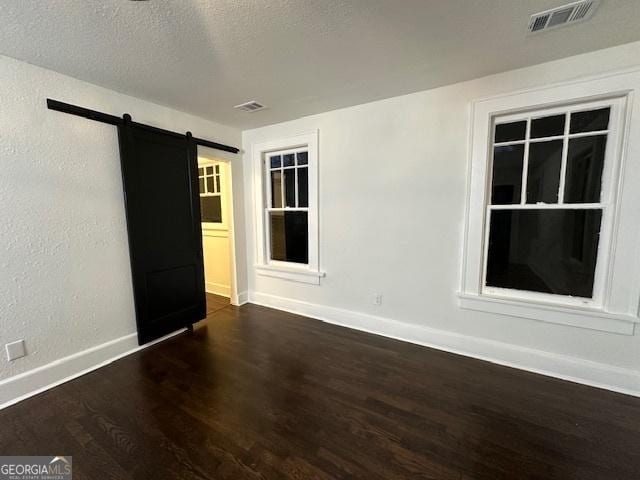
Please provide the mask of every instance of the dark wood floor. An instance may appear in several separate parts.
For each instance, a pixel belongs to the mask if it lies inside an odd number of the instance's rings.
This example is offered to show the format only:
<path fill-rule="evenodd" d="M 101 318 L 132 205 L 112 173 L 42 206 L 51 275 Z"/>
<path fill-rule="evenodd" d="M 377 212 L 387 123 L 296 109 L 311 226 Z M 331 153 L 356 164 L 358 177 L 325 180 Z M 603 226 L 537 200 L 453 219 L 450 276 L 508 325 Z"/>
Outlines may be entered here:
<path fill-rule="evenodd" d="M 581 479 L 640 479 L 640 399 L 578 385 L 338 327 L 249 304 L 240 308 L 227 306 L 215 312 L 192 333 L 186 333 L 121 360 L 0 412 L 0 454 L 73 455 L 75 479 L 393 479 Z"/>
<path fill-rule="evenodd" d="M 206 293 L 207 315 L 211 315 L 217 311 L 227 307 L 231 304 L 229 298 L 214 294 Z"/>

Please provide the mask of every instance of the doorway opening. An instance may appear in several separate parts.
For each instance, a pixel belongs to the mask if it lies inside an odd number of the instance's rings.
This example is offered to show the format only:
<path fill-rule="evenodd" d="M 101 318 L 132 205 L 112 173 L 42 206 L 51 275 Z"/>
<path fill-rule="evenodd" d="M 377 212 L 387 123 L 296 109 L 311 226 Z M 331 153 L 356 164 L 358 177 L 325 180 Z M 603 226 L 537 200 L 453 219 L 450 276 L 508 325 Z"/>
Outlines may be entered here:
<path fill-rule="evenodd" d="M 202 230 L 202 239 L 207 305 L 207 316 L 226 307 L 231 304 L 237 304 L 236 277 L 235 273 L 236 265 L 235 259 L 232 181 L 232 170 L 230 160 L 224 158 L 223 153 L 203 147 L 198 147 L 198 173 Z"/>

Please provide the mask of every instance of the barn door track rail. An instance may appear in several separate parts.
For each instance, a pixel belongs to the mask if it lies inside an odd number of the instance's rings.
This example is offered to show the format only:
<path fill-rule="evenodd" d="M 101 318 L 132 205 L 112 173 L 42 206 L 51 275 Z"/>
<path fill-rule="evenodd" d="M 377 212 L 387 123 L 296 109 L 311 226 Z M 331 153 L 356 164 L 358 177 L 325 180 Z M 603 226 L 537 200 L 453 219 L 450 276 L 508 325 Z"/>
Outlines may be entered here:
<path fill-rule="evenodd" d="M 52 110 L 83 117 L 92 120 L 117 126 L 125 124 L 125 116 L 131 118 L 128 114 L 124 113 L 123 117 L 119 117 L 105 113 L 47 98 L 47 107 Z M 178 137 L 186 138 L 190 138 L 195 144 L 236 154 L 239 152 L 239 148 L 204 139 L 192 137 L 190 132 L 183 134 L 135 122 L 130 122 L 135 126 L 162 133 Z"/>

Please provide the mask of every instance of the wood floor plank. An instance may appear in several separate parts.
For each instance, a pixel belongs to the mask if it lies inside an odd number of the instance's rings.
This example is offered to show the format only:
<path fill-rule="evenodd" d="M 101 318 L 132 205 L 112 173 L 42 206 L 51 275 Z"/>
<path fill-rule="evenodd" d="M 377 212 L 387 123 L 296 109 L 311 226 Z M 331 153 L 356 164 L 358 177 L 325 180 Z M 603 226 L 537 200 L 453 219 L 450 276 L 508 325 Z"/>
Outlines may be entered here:
<path fill-rule="evenodd" d="M 579 385 L 348 329 L 256 305 L 230 306 L 228 299 L 207 294 L 208 317 L 191 331 L 121 359 L 96 371 L 0 411 L 0 454 L 73 454 L 76 478 L 145 479 L 353 479 L 384 480 L 388 479 L 487 480 L 539 479 L 620 480 L 640 479 L 640 399 Z"/>
<path fill-rule="evenodd" d="M 208 315 L 227 307 L 230 306 L 230 299 L 216 294 L 206 293 L 206 297 L 207 313 Z"/>

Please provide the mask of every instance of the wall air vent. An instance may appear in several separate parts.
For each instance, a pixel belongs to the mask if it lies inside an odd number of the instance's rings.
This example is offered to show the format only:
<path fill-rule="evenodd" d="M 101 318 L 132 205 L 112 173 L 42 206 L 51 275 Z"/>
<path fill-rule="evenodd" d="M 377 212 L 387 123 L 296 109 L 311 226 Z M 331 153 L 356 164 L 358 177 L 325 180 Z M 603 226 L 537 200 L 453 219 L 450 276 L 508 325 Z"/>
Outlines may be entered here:
<path fill-rule="evenodd" d="M 585 21 L 591 18 L 600 2 L 600 0 L 582 0 L 541 12 L 535 14 L 531 16 L 528 27 L 529 33 L 536 33 L 580 22 Z"/>
<path fill-rule="evenodd" d="M 253 112 L 261 110 L 266 108 L 265 106 L 255 101 L 250 101 L 234 106 L 235 109 L 237 109 L 248 112 Z"/>

